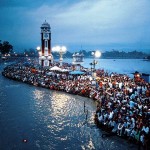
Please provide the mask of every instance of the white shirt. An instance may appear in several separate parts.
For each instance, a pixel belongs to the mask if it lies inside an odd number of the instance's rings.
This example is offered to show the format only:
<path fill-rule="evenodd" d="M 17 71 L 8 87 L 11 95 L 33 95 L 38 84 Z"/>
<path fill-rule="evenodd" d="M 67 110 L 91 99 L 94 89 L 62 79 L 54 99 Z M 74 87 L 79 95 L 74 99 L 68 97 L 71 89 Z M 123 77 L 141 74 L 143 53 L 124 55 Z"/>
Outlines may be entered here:
<path fill-rule="evenodd" d="M 149 127 L 147 127 L 143 126 L 142 130 L 147 134 L 149 133 Z"/>

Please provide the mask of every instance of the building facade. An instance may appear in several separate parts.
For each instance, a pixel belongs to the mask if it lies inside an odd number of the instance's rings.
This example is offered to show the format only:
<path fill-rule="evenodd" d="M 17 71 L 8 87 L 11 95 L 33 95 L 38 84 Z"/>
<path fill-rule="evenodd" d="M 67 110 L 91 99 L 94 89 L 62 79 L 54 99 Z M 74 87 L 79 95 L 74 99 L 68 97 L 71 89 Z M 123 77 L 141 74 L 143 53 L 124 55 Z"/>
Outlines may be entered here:
<path fill-rule="evenodd" d="M 53 62 L 53 57 L 51 53 L 51 29 L 49 24 L 45 21 L 42 25 L 41 28 L 41 49 L 39 55 L 39 62 L 42 67 L 46 66 L 50 66 Z"/>

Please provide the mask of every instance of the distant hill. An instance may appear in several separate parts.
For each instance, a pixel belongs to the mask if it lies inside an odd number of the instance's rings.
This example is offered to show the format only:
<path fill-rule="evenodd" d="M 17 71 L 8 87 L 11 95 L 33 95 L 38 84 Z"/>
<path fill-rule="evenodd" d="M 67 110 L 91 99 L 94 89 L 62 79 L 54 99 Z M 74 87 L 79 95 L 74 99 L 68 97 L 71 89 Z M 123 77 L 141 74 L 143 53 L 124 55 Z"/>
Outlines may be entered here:
<path fill-rule="evenodd" d="M 149 54 L 142 52 L 134 50 L 134 51 L 129 52 L 114 50 L 110 51 L 107 51 L 102 53 L 101 58 L 104 59 L 145 59 L 149 60 L 150 58 L 150 54 Z M 38 57 L 38 51 L 33 49 L 28 49 L 30 50 L 24 50 L 24 52 L 22 53 L 13 53 L 11 54 L 12 56 L 18 54 L 16 55 L 22 57 L 26 56 L 33 57 Z M 91 55 L 92 51 L 81 50 L 75 52 L 79 52 L 84 54 L 84 58 L 93 58 L 92 53 Z M 67 51 L 63 56 L 63 58 L 72 58 L 73 52 Z M 53 52 L 52 53 L 55 59 L 56 58 L 60 58 L 59 53 Z"/>
<path fill-rule="evenodd" d="M 111 50 L 113 51 L 107 51 L 102 53 L 101 58 L 106 59 L 142 59 L 150 57 L 148 56 L 150 55 L 143 52 L 140 52 L 135 50 L 135 51 L 128 52 L 120 51 L 122 52 L 115 50 Z M 93 58 L 92 54 L 91 56 L 92 51 L 88 51 L 82 50 L 79 52 L 82 52 L 84 54 L 84 58 Z M 65 55 L 64 53 L 64 58 L 72 58 L 73 53 L 72 53 L 68 51 L 67 51 Z M 54 57 L 58 57 L 59 59 L 59 54 L 53 53 Z"/>

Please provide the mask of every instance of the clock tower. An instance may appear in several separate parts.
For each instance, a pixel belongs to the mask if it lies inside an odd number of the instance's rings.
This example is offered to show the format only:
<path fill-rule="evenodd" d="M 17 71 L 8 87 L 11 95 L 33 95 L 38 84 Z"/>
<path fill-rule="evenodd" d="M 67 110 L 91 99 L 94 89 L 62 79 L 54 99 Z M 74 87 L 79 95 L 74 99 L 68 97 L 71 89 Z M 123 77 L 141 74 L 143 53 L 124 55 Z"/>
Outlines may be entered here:
<path fill-rule="evenodd" d="M 46 21 L 45 19 L 45 22 L 42 24 L 41 29 L 41 52 L 39 57 L 39 61 L 40 65 L 44 67 L 45 66 L 50 66 L 51 64 L 52 62 L 53 64 L 53 57 L 51 53 L 51 33 L 50 28 L 51 30 L 50 26 Z"/>

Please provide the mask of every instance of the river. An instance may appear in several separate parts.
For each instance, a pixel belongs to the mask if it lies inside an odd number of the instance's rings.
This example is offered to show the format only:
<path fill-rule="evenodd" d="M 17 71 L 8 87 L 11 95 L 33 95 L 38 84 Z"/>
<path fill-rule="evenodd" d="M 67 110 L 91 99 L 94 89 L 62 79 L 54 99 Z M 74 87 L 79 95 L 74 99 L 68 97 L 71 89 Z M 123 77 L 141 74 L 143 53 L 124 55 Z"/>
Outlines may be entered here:
<path fill-rule="evenodd" d="M 96 69 L 100 69 L 99 68 L 103 69 L 108 72 L 114 72 L 123 74 L 127 74 L 132 77 L 132 72 L 133 74 L 136 70 L 137 71 L 141 73 L 145 73 L 150 74 L 150 61 L 148 61 L 141 59 L 94 59 L 98 62 L 97 63 L 95 66 Z M 85 67 L 90 68 L 91 68 L 90 63 L 93 62 L 93 59 L 89 58 L 85 58 L 87 59 L 84 59 L 84 61 L 82 65 Z M 66 62 L 72 63 L 72 59 L 67 58 L 63 60 Z"/>
<path fill-rule="evenodd" d="M 51 90 L 33 86 L 4 78 L 1 74 L 0 77 L 0 150 L 65 150 L 106 150 L 134 150 L 138 148 L 136 146 L 120 138 L 115 136 L 111 137 L 102 138 L 103 131 L 100 129 L 98 129 L 94 123 L 93 119 L 96 108 L 95 103 L 90 99 L 82 97 L 77 95 L 73 95 L 62 92 L 55 91 L 51 91 Z M 2 70 L 9 63 L 2 64 L 1 62 L 0 67 L 0 74 Z M 84 111 L 84 101 L 86 108 L 85 106 L 86 113 L 88 109 L 87 121 L 86 118 L 86 114 Z"/>

